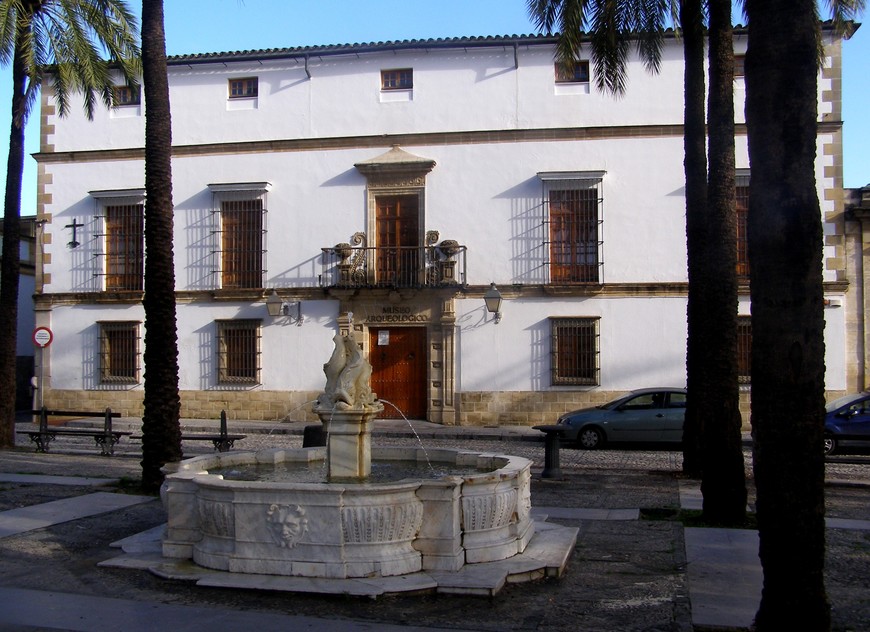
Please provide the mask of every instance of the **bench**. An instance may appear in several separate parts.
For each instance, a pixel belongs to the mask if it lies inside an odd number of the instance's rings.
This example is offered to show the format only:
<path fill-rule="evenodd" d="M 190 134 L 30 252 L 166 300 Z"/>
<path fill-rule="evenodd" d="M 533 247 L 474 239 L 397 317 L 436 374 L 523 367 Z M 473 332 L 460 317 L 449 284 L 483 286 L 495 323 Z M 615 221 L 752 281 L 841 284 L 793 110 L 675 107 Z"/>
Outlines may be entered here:
<path fill-rule="evenodd" d="M 226 452 L 233 448 L 234 442 L 246 438 L 245 434 L 228 434 L 226 412 L 222 409 L 220 417 L 220 428 L 218 434 L 210 433 L 198 433 L 188 434 L 182 433 L 182 441 L 212 441 L 215 451 L 222 452 Z"/>
<path fill-rule="evenodd" d="M 28 435 L 32 443 L 36 443 L 36 451 L 45 453 L 49 451 L 51 442 L 59 437 L 93 437 L 103 456 L 112 456 L 114 452 L 114 447 L 123 436 L 131 435 L 131 432 L 113 430 L 112 425 L 112 419 L 120 417 L 120 413 L 112 412 L 109 407 L 103 412 L 50 410 L 43 407 L 39 410 L 32 410 L 30 414 L 39 416 L 39 425 L 37 430 L 21 430 L 15 432 Z M 48 416 L 59 417 L 104 417 L 103 429 L 67 428 L 48 427 Z"/>
<path fill-rule="evenodd" d="M 551 478 L 561 478 L 562 474 L 560 464 L 560 443 L 566 427 L 558 425 L 539 425 L 532 428 L 545 433 L 545 462 L 541 477 L 546 479 Z"/>
<path fill-rule="evenodd" d="M 246 436 L 245 434 L 228 434 L 226 414 L 222 409 L 220 420 L 220 428 L 219 433 L 191 433 L 187 434 L 183 432 L 181 436 L 182 441 L 212 441 L 215 451 L 222 452 L 226 452 L 233 448 L 235 440 L 243 440 Z M 141 435 L 134 435 L 132 439 L 142 439 Z"/>

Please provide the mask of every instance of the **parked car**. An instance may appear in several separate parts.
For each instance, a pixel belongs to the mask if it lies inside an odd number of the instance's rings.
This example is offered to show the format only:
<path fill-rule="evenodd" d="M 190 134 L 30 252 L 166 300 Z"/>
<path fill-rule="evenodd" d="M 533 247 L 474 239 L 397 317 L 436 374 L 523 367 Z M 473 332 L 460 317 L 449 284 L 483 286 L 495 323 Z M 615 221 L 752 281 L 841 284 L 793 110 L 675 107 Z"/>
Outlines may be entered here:
<path fill-rule="evenodd" d="M 634 390 L 608 403 L 591 408 L 576 410 L 562 415 L 556 423 L 566 427 L 563 435 L 564 439 L 586 449 L 597 449 L 608 443 L 625 442 L 661 442 L 678 443 L 682 441 L 683 426 L 686 406 L 686 389 L 663 387 Z"/>
<path fill-rule="evenodd" d="M 841 441 L 859 440 L 870 441 L 870 392 L 865 391 L 863 393 L 848 395 L 832 401 L 826 405 L 824 451 L 826 455 L 834 454 L 840 446 Z"/>

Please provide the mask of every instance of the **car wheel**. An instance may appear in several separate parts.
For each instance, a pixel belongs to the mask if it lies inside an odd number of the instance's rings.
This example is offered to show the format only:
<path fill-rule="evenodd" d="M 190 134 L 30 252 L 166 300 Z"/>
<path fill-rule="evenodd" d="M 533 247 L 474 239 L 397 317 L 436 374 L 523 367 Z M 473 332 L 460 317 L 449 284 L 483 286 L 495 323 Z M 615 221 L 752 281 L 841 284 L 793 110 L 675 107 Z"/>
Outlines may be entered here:
<path fill-rule="evenodd" d="M 824 440 L 824 452 L 825 456 L 834 454 L 837 448 L 837 440 L 833 436 L 829 435 L 825 435 Z"/>
<path fill-rule="evenodd" d="M 582 428 L 578 434 L 577 441 L 579 446 L 586 449 L 596 449 L 602 447 L 605 441 L 604 433 L 600 429 L 593 427 Z"/>

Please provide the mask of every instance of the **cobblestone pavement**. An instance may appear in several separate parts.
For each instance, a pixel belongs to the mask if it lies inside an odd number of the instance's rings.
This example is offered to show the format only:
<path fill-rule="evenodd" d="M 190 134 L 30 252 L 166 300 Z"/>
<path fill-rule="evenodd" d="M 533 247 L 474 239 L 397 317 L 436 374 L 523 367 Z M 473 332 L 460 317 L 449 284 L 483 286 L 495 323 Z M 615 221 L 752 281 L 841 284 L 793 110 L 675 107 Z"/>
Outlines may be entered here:
<path fill-rule="evenodd" d="M 372 601 L 347 598 L 208 589 L 158 579 L 145 572 L 97 568 L 97 562 L 117 554 L 107 543 L 163 523 L 166 515 L 156 498 L 154 502 L 0 540 L 0 585 L 43 590 L 51 588 L 81 595 L 116 596 L 147 602 L 306 615 L 333 620 L 350 620 L 453 629 L 491 631 L 687 631 L 688 604 L 682 524 L 674 521 L 627 521 L 557 520 L 580 529 L 577 545 L 563 578 L 506 587 L 495 599 L 435 595 L 397 597 Z M 592 451 L 561 449 L 562 478 L 552 482 L 533 477 L 532 499 L 536 506 L 607 508 L 678 508 L 681 458 L 679 450 L 624 449 Z M 870 536 L 865 532 L 828 528 L 826 583 L 833 607 L 834 630 L 870 630 Z M 141 444 L 124 439 L 113 458 L 99 457 L 92 440 L 62 439 L 49 454 L 36 454 L 24 436 L 18 449 L 0 452 L 0 472 L 139 478 Z M 532 459 L 538 469 L 544 462 L 543 442 L 530 440 L 428 438 L 422 441 L 427 448 L 448 447 L 514 454 Z M 87 493 L 89 488 L 5 483 L 0 486 L 0 510 Z M 828 516 L 870 521 L 868 488 L 845 485 L 827 486 Z M 828 461 L 828 480 L 846 481 L 870 478 L 870 457 L 865 453 Z M 235 448 L 300 447 L 302 436 L 275 432 L 270 435 L 252 433 Z M 415 437 L 374 435 L 374 446 L 419 445 Z M 210 443 L 194 442 L 183 445 L 187 456 L 212 453 Z M 745 451 L 748 474 L 752 453 Z"/>
<path fill-rule="evenodd" d="M 594 450 L 586 450 L 564 447 L 560 451 L 560 464 L 563 469 L 588 469 L 626 471 L 654 471 L 680 473 L 682 466 L 682 454 L 678 448 L 669 447 L 650 449 L 625 448 Z M 544 465 L 544 443 L 535 437 L 519 437 L 503 439 L 464 439 L 437 437 L 426 437 L 419 439 L 412 435 L 400 436 L 374 434 L 372 440 L 373 447 L 415 446 L 420 445 L 426 448 L 472 449 L 487 452 L 506 453 L 530 459 L 538 469 Z M 848 454 L 828 458 L 826 466 L 826 480 L 850 481 L 870 479 L 870 450 L 857 449 Z M 275 426 L 272 432 L 251 433 L 234 447 L 240 450 L 257 450 L 269 448 L 297 448 L 302 446 L 302 435 L 283 432 L 282 426 Z M 99 453 L 91 438 L 65 438 L 52 445 L 52 452 L 88 455 Z M 124 438 L 115 448 L 116 456 L 125 459 L 141 458 L 141 442 Z M 205 441 L 183 443 L 185 457 L 213 453 L 212 446 Z M 752 479 L 752 452 L 747 446 L 744 450 L 744 462 L 747 479 Z M 31 447 L 27 435 L 18 435 L 16 445 L 22 448 Z M 139 467 L 137 462 L 130 470 L 130 476 L 138 476 Z"/>

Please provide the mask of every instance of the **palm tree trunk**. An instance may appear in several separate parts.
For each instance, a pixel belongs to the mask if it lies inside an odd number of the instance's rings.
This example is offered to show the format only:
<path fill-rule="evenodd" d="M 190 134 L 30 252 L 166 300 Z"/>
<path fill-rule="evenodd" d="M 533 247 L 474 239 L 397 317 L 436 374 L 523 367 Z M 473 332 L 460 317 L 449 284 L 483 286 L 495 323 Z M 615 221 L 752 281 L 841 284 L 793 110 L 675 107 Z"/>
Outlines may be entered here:
<path fill-rule="evenodd" d="M 700 372 L 704 369 L 704 357 L 709 351 L 704 338 L 704 319 L 702 290 L 704 286 L 703 265 L 708 238 L 706 221 L 707 177 L 705 106 L 704 34 L 701 0 L 682 0 L 680 4 L 680 21 L 682 28 L 685 64 L 684 163 L 686 182 L 686 221 L 689 291 L 687 313 L 687 386 L 688 394 L 683 437 L 683 472 L 690 476 L 700 477 L 703 458 L 701 451 L 704 421 L 700 403 L 705 400 L 704 381 Z"/>
<path fill-rule="evenodd" d="M 167 463 L 181 461 L 180 402 L 178 387 L 178 363 L 173 239 L 173 219 L 171 157 L 171 124 L 162 0 L 143 0 L 142 35 L 143 82 L 146 101 L 145 178 L 146 197 L 145 220 L 146 259 L 145 264 L 145 383 L 143 429 L 143 487 L 150 491 L 158 490 L 164 478 L 161 468 Z"/>
<path fill-rule="evenodd" d="M 13 61 L 12 120 L 10 134 L 3 225 L 3 249 L 0 267 L 0 331 L 5 332 L 0 338 L 0 447 L 14 447 L 15 433 L 15 410 L 17 366 L 17 332 L 20 256 L 20 206 L 25 153 L 24 143 L 26 75 L 20 49 L 17 45 Z"/>
<path fill-rule="evenodd" d="M 750 26 L 746 62 L 746 107 L 751 168 L 748 229 L 753 333 L 752 366 L 752 424 L 755 443 L 754 463 L 761 560 L 765 582 L 755 624 L 758 630 L 829 630 L 830 609 L 825 590 L 823 574 L 825 548 L 823 430 L 824 404 L 824 368 L 822 258 L 823 242 L 820 209 L 815 184 L 815 163 L 817 136 L 817 20 L 813 0 L 748 0 L 746 6 Z"/>
<path fill-rule="evenodd" d="M 710 79 L 708 111 L 709 163 L 706 233 L 708 238 L 702 262 L 705 272 L 702 284 L 704 340 L 708 346 L 703 358 L 704 397 L 698 402 L 704 423 L 702 439 L 703 468 L 702 475 L 703 510 L 705 519 L 712 522 L 737 525 L 744 521 L 747 498 L 741 435 L 737 357 L 737 306 L 735 160 L 733 82 L 733 35 L 730 0 L 710 0 L 708 5 L 709 19 L 709 67 Z"/>

